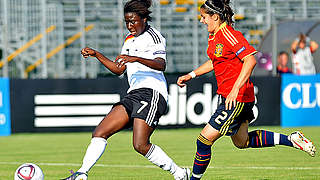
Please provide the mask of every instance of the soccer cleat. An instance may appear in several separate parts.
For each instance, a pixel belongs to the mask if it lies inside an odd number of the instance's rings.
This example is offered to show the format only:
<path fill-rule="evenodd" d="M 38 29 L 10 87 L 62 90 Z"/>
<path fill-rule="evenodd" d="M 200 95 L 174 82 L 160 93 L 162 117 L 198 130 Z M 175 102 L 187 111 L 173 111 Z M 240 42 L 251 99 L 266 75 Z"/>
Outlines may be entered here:
<path fill-rule="evenodd" d="M 316 149 L 312 142 L 303 135 L 302 132 L 297 131 L 288 136 L 288 140 L 290 140 L 295 148 L 302 150 L 306 152 L 311 156 L 314 157 L 315 155 Z"/>
<path fill-rule="evenodd" d="M 175 178 L 174 176 L 175 180 L 189 180 L 190 178 L 190 169 L 188 168 L 182 168 L 183 172 L 183 173 L 181 177 L 175 176 Z"/>
<path fill-rule="evenodd" d="M 85 173 L 80 172 L 76 172 L 74 173 L 71 169 L 70 173 L 71 171 L 72 175 L 66 178 L 60 180 L 87 180 L 88 175 Z"/>
<path fill-rule="evenodd" d="M 189 168 L 184 168 L 185 172 L 185 176 L 184 176 L 183 180 L 189 180 L 190 178 L 190 174 L 191 172 Z"/>

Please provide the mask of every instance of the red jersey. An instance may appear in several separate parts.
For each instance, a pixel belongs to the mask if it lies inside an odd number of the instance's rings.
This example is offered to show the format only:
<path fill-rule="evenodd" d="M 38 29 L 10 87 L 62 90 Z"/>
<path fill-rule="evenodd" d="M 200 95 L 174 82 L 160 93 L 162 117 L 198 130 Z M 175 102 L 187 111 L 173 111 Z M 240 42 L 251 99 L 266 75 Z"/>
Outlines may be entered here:
<path fill-rule="evenodd" d="M 207 54 L 212 61 L 217 82 L 218 88 L 216 92 L 226 98 L 229 94 L 241 71 L 243 64 L 243 59 L 257 52 L 248 42 L 244 37 L 241 32 L 235 30 L 230 26 L 225 23 L 223 23 L 219 28 L 218 32 L 214 34 L 209 34 Z M 253 84 L 248 78 L 248 81 L 240 88 L 238 96 L 236 100 L 240 102 L 251 102 L 255 101 Z"/>

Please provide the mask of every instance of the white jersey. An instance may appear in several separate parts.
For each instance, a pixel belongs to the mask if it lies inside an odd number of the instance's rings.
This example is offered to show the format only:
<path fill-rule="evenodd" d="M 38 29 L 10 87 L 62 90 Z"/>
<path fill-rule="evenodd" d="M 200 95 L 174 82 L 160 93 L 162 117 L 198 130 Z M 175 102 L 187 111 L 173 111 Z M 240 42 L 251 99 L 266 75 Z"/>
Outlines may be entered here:
<path fill-rule="evenodd" d="M 295 53 L 294 52 L 292 57 L 293 65 L 293 71 L 296 75 L 297 73 L 297 71 L 300 70 L 300 75 L 312 75 L 316 74 L 316 70 L 313 62 L 313 58 L 312 54 L 311 49 L 310 47 L 307 47 L 303 49 L 298 48 L 296 52 Z"/>
<path fill-rule="evenodd" d="M 166 42 L 165 38 L 161 35 L 159 31 L 151 27 L 147 27 L 147 30 L 141 34 L 137 37 L 133 36 L 129 33 L 126 38 L 121 51 L 121 54 L 126 55 L 139 57 L 147 59 L 151 59 L 160 58 L 166 60 Z M 163 72 L 151 68 L 138 62 L 131 63 L 126 63 L 128 80 L 129 86 L 128 93 L 134 89 L 143 88 L 149 88 L 153 89 L 157 91 L 167 100 L 168 96 L 167 87 L 167 83 L 165 78 Z"/>

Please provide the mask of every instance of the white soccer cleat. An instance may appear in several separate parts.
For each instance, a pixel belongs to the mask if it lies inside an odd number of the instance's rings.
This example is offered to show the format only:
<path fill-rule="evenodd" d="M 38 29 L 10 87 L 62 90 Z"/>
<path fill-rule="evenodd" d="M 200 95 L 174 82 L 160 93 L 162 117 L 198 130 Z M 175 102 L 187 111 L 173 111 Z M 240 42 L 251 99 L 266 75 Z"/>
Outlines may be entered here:
<path fill-rule="evenodd" d="M 88 178 L 86 174 L 82 174 L 80 175 L 75 179 L 78 180 L 87 180 Z"/>
<path fill-rule="evenodd" d="M 76 172 L 74 173 L 71 169 L 70 173 L 71 171 L 72 175 L 66 178 L 60 180 L 86 180 L 88 179 L 88 175 L 86 173 Z"/>
<path fill-rule="evenodd" d="M 288 140 L 290 140 L 295 148 L 302 150 L 306 152 L 311 156 L 314 157 L 315 155 L 316 149 L 312 142 L 303 135 L 302 132 L 297 131 L 288 136 Z"/>
<path fill-rule="evenodd" d="M 189 168 L 184 168 L 185 172 L 185 176 L 184 176 L 183 180 L 189 180 L 190 178 L 190 176 L 191 172 Z"/>
<path fill-rule="evenodd" d="M 190 172 L 191 172 L 189 168 L 182 168 L 183 172 L 184 173 L 179 176 L 174 175 L 176 176 L 174 176 L 175 180 L 189 180 L 190 178 Z"/>

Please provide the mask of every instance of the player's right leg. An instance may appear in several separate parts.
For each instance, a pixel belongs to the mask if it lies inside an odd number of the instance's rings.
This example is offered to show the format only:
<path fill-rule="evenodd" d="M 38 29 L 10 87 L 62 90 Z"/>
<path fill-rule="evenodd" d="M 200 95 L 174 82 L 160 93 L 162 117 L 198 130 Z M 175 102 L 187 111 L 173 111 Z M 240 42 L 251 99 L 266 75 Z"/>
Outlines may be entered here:
<path fill-rule="evenodd" d="M 92 135 L 91 143 L 90 143 L 88 147 L 85 155 L 83 159 L 83 162 L 81 167 L 77 172 L 66 178 L 63 180 L 86 180 L 87 174 L 90 169 L 91 169 L 101 156 L 104 152 L 105 148 L 107 144 L 107 140 L 106 139 L 126 127 L 126 126 L 129 122 L 129 118 L 125 108 L 123 105 L 117 105 L 112 108 L 112 110 L 105 117 L 95 129 Z"/>
<path fill-rule="evenodd" d="M 207 124 L 201 132 L 198 138 L 197 139 L 197 151 L 195 155 L 192 174 L 190 180 L 196 180 L 201 179 L 209 164 L 211 159 L 211 148 L 214 142 L 221 137 L 221 135 L 218 130 L 214 128 L 209 124 Z"/>
<path fill-rule="evenodd" d="M 229 110 L 225 110 L 225 98 L 221 97 L 221 102 L 218 106 L 215 113 L 211 117 L 208 123 L 204 128 L 199 136 L 197 140 L 197 151 L 195 157 L 193 166 L 193 170 L 191 180 L 196 180 L 200 179 L 206 170 L 207 166 L 208 166 L 211 159 L 211 148 L 214 142 L 222 136 L 227 135 L 229 136 L 234 134 L 236 132 L 235 125 L 237 125 L 237 122 L 234 122 L 234 118 L 236 117 L 243 107 L 243 103 L 237 103 L 235 107 L 233 107 Z"/>
<path fill-rule="evenodd" d="M 155 144 L 151 144 L 150 139 L 150 137 L 154 130 L 154 128 L 148 125 L 145 120 L 137 118 L 134 119 L 133 132 L 133 145 L 135 150 L 139 153 L 145 157 L 152 163 L 164 170 L 169 172 L 173 175 L 176 180 L 189 180 L 190 170 L 187 168 L 182 168 L 177 165 L 160 147 Z"/>

